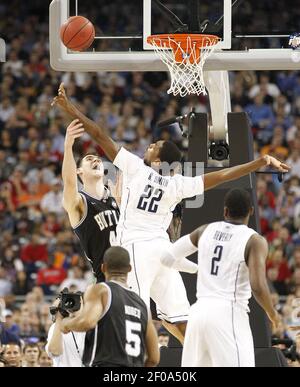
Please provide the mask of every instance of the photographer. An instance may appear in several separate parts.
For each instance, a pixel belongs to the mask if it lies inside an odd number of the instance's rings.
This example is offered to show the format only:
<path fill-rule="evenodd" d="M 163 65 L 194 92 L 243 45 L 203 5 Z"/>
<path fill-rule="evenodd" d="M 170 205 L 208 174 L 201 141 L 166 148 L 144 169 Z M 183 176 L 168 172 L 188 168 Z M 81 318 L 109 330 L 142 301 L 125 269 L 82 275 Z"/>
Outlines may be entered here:
<path fill-rule="evenodd" d="M 54 317 L 54 324 L 50 327 L 48 335 L 46 350 L 50 358 L 52 358 L 54 367 L 82 367 L 82 357 L 84 348 L 85 334 L 86 333 L 70 332 L 64 335 L 61 331 L 62 322 L 64 318 L 59 310 L 59 307 L 61 302 L 60 297 L 54 301 L 53 308 L 56 309 L 56 313 Z"/>

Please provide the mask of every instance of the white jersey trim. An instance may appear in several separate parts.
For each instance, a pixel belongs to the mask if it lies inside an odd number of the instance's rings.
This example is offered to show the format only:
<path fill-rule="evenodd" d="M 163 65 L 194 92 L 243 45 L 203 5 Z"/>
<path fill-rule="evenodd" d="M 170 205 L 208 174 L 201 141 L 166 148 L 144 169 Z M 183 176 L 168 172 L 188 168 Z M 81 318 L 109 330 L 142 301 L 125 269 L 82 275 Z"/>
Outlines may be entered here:
<path fill-rule="evenodd" d="M 80 196 L 83 198 L 84 208 L 84 212 L 83 216 L 79 222 L 74 228 L 73 226 L 73 230 L 76 230 L 86 219 L 88 211 L 87 199 L 86 198 L 83 194 L 79 192 Z"/>
<path fill-rule="evenodd" d="M 103 282 L 103 283 L 100 284 L 104 286 L 105 286 L 108 291 L 108 298 L 107 303 L 101 316 L 99 319 L 99 321 L 107 314 L 111 306 L 112 300 L 112 293 L 110 288 L 107 284 Z"/>
<path fill-rule="evenodd" d="M 94 361 L 96 354 L 97 345 L 98 331 L 98 323 L 95 328 L 94 339 L 93 349 L 90 364 L 89 362 L 89 367 L 92 367 L 92 365 Z"/>

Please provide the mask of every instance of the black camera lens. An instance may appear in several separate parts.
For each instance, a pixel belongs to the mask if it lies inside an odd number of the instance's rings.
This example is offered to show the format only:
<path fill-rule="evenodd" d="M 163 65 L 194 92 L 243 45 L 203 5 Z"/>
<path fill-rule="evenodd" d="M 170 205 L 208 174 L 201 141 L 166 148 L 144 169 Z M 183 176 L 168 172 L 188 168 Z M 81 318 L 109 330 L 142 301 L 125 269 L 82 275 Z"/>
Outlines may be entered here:
<path fill-rule="evenodd" d="M 223 147 L 219 147 L 215 150 L 214 154 L 214 158 L 219 161 L 221 161 L 227 158 L 227 154 L 226 149 L 223 148 Z"/>
<path fill-rule="evenodd" d="M 211 144 L 209 152 L 211 158 L 218 161 L 222 161 L 228 159 L 229 155 L 229 148 L 228 144 L 224 141 L 218 141 L 211 143 Z"/>
<path fill-rule="evenodd" d="M 68 299 L 65 299 L 64 304 L 65 308 L 70 309 L 74 307 L 75 306 L 75 302 L 74 299 L 70 298 L 66 298 Z"/>

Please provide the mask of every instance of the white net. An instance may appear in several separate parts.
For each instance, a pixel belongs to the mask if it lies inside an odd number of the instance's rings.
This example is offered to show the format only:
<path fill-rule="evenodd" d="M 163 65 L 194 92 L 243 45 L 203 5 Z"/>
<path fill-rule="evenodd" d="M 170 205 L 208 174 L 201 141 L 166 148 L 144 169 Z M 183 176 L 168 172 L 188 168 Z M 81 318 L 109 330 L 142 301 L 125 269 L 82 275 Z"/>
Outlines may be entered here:
<path fill-rule="evenodd" d="M 198 35 L 198 40 L 192 35 L 187 37 L 183 44 L 171 36 L 164 37 L 156 36 L 149 37 L 149 42 L 153 47 L 156 53 L 167 66 L 170 72 L 171 78 L 171 86 L 167 94 L 179 95 L 182 97 L 193 94 L 196 95 L 207 94 L 204 81 L 203 70 L 204 65 L 207 59 L 214 49 L 219 40 L 219 38 L 215 36 L 202 36 Z M 201 39 L 201 48 L 199 48 L 199 43 Z"/>

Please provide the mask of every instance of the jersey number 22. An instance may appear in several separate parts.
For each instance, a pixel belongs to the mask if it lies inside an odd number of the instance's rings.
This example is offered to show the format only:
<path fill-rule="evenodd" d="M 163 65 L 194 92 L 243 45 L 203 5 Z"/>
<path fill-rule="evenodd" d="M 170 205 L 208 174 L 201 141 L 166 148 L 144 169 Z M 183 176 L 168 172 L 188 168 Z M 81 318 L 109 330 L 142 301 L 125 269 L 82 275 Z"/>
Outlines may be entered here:
<path fill-rule="evenodd" d="M 163 196 L 164 193 L 165 192 L 158 188 L 156 190 L 153 186 L 147 185 L 144 190 L 144 193 L 141 195 L 137 208 L 144 211 L 147 211 L 151 213 L 156 213 L 158 209 L 158 205 Z"/>

